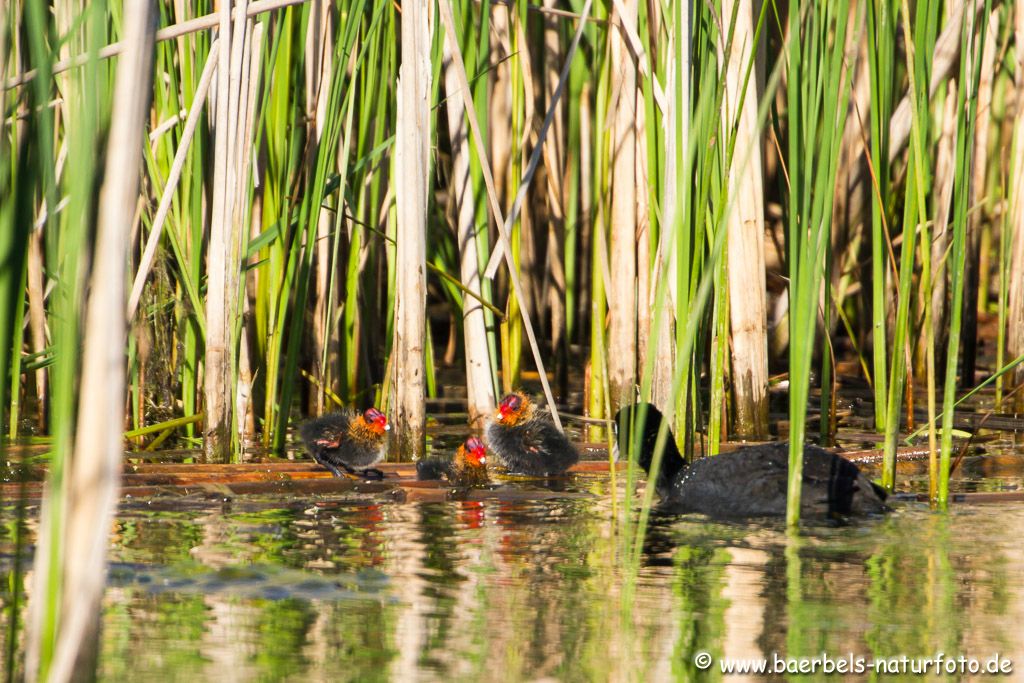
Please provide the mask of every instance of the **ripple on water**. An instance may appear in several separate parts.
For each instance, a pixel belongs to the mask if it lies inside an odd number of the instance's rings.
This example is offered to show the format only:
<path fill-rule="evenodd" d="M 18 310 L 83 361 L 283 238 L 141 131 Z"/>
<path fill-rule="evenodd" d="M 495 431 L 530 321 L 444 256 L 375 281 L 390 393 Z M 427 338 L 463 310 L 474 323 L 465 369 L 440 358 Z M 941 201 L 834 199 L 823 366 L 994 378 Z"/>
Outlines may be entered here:
<path fill-rule="evenodd" d="M 104 609 L 103 679 L 163 680 L 225 678 L 344 680 L 423 679 L 692 680 L 694 655 L 706 651 L 716 658 L 853 652 L 868 656 L 959 654 L 986 657 L 996 651 L 1024 662 L 1024 651 L 1017 635 L 1024 618 L 1024 503 L 958 505 L 944 516 L 919 503 L 898 503 L 892 514 L 839 526 L 807 526 L 795 539 L 776 521 L 715 522 L 698 516 L 655 517 L 638 546 L 614 516 L 608 476 L 588 473 L 550 487 L 539 481 L 502 482 L 516 497 L 407 504 L 364 498 L 319 496 L 307 500 L 237 499 L 230 506 L 192 501 L 182 509 L 159 510 L 139 502 L 122 508 L 113 537 L 110 585 Z M 956 483 L 989 491 L 1016 485 L 1021 469 L 971 462 L 962 472 L 994 475 Z M 0 534 L 0 569 L 10 570 L 12 549 L 7 535 Z M 626 569 L 635 548 L 640 551 L 636 576 Z"/>

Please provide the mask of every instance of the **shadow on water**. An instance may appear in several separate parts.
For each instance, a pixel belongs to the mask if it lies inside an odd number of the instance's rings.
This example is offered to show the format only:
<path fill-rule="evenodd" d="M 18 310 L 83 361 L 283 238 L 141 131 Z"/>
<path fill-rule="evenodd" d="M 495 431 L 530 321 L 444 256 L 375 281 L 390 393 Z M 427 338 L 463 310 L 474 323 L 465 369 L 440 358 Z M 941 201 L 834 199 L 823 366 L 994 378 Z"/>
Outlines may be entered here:
<path fill-rule="evenodd" d="M 1024 616 L 1024 503 L 962 505 L 943 516 L 918 503 L 900 503 L 892 514 L 839 527 L 807 526 L 795 541 L 777 521 L 718 522 L 695 516 L 654 517 L 646 536 L 631 609 L 623 606 L 627 580 L 608 474 L 584 473 L 559 481 L 506 481 L 495 484 L 493 498 L 439 502 L 404 502 L 346 495 L 143 498 L 123 501 L 113 537 L 100 673 L 105 680 L 257 679 L 372 680 L 722 680 L 721 658 L 823 657 L 975 657 L 982 661 L 996 653 L 1024 664 L 1024 650 L 1017 635 Z M 959 490 L 1002 490 L 1021 486 L 1024 459 L 1017 450 L 966 461 L 955 482 Z M 9 600 L 14 509 L 7 507 L 0 532 L 0 601 Z M 34 508 L 29 510 L 28 537 L 34 543 Z M 705 652 L 714 664 L 707 672 L 700 667 Z"/>

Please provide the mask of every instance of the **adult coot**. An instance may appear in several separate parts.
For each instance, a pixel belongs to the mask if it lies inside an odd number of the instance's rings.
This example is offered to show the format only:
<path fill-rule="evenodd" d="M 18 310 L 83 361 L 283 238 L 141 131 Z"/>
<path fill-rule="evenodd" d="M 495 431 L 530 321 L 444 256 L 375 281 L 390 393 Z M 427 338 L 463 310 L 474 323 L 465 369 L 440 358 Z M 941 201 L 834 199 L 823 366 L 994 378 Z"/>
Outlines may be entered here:
<path fill-rule="evenodd" d="M 788 462 L 789 458 L 788 445 L 784 443 L 759 445 L 700 459 L 688 465 L 679 452 L 669 431 L 655 486 L 661 501 L 659 510 L 670 514 L 695 512 L 721 518 L 780 516 L 786 513 Z M 886 512 L 885 491 L 871 481 L 849 460 L 816 446 L 806 444 L 803 455 L 803 482 L 801 492 L 801 518 L 842 517 Z M 621 452 L 628 452 L 628 435 L 632 409 L 641 436 L 638 460 L 645 471 L 650 473 L 658 433 L 664 418 L 651 403 L 622 407 L 617 416 Z M 643 424 L 639 424 L 643 411 L 647 414 Z M 646 411 L 640 410 L 641 405 L 646 405 Z"/>

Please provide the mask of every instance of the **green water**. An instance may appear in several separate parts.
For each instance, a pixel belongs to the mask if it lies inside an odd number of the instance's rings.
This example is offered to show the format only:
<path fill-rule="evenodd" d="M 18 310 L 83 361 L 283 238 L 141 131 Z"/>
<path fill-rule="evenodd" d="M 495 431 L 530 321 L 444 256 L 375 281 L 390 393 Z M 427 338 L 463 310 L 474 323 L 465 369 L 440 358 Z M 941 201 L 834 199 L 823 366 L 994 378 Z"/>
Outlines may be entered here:
<path fill-rule="evenodd" d="M 643 562 L 634 584 L 623 569 L 622 546 L 606 475 L 574 475 L 554 498 L 509 501 L 500 496 L 479 502 L 403 503 L 356 496 L 316 497 L 295 501 L 268 497 L 168 497 L 125 501 L 118 517 L 111 551 L 112 567 L 104 614 L 100 678 L 109 681 L 291 680 L 370 681 L 557 680 L 566 681 L 779 680 L 773 676 L 722 677 L 720 658 L 822 657 L 972 656 L 983 662 L 998 652 L 1024 673 L 1024 503 L 960 505 L 944 516 L 920 504 L 899 504 L 893 514 L 843 527 L 808 527 L 796 542 L 777 524 L 712 522 L 696 516 L 656 519 L 645 540 Z M 995 458 L 971 458 L 956 479 L 959 490 L 1012 488 L 1022 485 L 1019 452 Z M 10 508 L 0 538 L 1 570 L 10 577 Z M 538 483 L 503 483 L 513 491 L 552 494 Z M 705 652 L 713 657 L 710 671 L 699 671 L 694 658 Z M 912 680 L 961 680 L 964 676 L 942 674 Z M 10 600 L 10 582 L 4 577 L 0 600 Z M 821 673 L 792 680 L 821 680 Z"/>

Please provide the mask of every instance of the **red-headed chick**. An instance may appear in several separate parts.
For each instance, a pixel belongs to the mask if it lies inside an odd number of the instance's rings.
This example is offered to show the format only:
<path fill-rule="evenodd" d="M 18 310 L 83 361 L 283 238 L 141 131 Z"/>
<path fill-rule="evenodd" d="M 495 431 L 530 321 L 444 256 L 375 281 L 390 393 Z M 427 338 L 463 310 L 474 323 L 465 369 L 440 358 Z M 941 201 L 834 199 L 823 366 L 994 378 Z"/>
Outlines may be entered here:
<path fill-rule="evenodd" d="M 488 447 L 502 462 L 511 473 L 539 476 L 561 475 L 579 460 L 579 454 L 563 433 L 554 425 L 548 412 L 540 409 L 524 394 L 517 392 L 505 396 L 499 404 L 493 421 L 487 428 Z"/>
<path fill-rule="evenodd" d="M 486 463 L 486 449 L 482 441 L 476 437 L 469 437 L 464 443 L 459 446 L 454 456 L 450 459 L 439 457 L 426 458 L 417 462 L 417 479 L 424 480 L 447 479 L 453 486 L 466 486 L 483 485 L 488 483 L 488 477 Z"/>
<path fill-rule="evenodd" d="M 307 449 L 314 460 L 331 471 L 337 477 L 349 476 L 382 479 L 384 475 L 382 471 L 371 467 L 383 459 L 385 450 L 385 434 L 390 428 L 385 415 L 373 407 L 360 414 L 352 412 L 338 412 L 327 414 L 303 424 L 300 429 L 300 435 Z"/>

